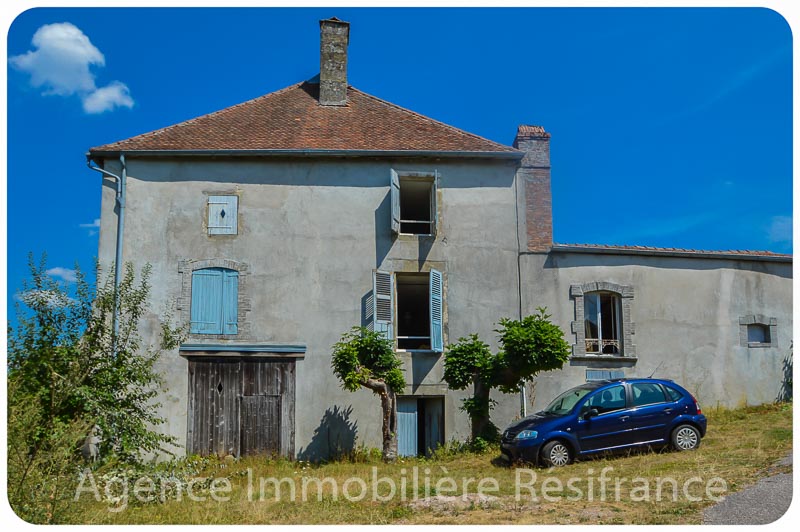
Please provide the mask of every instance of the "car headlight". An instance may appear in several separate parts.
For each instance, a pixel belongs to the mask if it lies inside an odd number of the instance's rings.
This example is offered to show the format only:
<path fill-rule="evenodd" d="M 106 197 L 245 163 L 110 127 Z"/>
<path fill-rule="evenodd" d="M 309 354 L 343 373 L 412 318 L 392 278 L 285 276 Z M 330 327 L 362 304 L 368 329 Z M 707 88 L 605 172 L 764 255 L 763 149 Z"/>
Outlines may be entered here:
<path fill-rule="evenodd" d="M 515 439 L 519 440 L 528 439 L 533 439 L 537 438 L 538 434 L 538 432 L 534 430 L 522 430 L 522 431 L 518 433 Z"/>

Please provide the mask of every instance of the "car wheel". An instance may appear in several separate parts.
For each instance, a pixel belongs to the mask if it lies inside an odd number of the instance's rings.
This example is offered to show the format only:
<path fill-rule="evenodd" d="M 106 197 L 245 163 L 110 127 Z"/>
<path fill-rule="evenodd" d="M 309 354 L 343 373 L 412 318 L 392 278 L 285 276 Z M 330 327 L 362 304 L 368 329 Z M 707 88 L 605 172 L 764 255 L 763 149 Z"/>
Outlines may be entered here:
<path fill-rule="evenodd" d="M 559 440 L 554 440 L 544 445 L 541 452 L 541 456 L 543 464 L 549 467 L 561 467 L 567 465 L 572 462 L 572 453 L 570 448 L 563 442 Z"/>
<path fill-rule="evenodd" d="M 672 432 L 671 441 L 673 448 L 678 451 L 684 451 L 693 450 L 699 447 L 701 438 L 698 430 L 693 425 L 680 425 Z"/>

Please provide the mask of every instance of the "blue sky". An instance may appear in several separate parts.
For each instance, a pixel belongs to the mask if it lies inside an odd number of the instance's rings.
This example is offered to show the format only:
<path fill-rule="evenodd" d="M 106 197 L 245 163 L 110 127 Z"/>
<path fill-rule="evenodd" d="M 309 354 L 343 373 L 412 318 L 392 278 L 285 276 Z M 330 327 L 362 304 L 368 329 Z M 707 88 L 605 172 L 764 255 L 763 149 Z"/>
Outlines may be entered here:
<path fill-rule="evenodd" d="M 349 81 L 361 90 L 436 119 L 505 144 L 511 144 L 518 124 L 540 124 L 551 132 L 554 233 L 556 242 L 643 245 L 708 249 L 760 249 L 786 253 L 792 251 L 792 45 L 790 28 L 780 15 L 765 9 L 356 9 L 330 8 L 314 9 L 34 9 L 17 16 L 8 33 L 7 289 L 9 305 L 27 273 L 27 253 L 48 253 L 52 276 L 69 282 L 75 261 L 88 270 L 97 252 L 96 220 L 100 211 L 100 176 L 84 166 L 87 148 L 166 126 L 268 93 L 318 73 L 319 19 L 334 16 L 350 21 Z"/>

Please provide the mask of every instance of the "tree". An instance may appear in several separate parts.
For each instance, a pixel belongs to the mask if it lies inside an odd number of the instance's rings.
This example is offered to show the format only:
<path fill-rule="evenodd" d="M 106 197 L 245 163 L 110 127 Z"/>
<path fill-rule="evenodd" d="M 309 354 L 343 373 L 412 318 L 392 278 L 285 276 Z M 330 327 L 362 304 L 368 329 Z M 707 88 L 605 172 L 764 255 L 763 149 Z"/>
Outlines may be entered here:
<path fill-rule="evenodd" d="M 137 284 L 132 264 L 126 264 L 117 290 L 113 283 L 113 272 L 94 290 L 78 267 L 73 291 L 47 275 L 45 256 L 37 266 L 29 256 L 31 279 L 25 282 L 19 296 L 24 306 L 17 304 L 18 326 L 9 328 L 8 379 L 20 396 L 36 405 L 37 427 L 31 436 L 30 449 L 34 455 L 44 440 L 53 433 L 54 427 L 80 420 L 85 424 L 98 426 L 102 435 L 101 456 L 113 456 L 121 461 L 133 463 L 154 452 L 167 450 L 164 446 L 174 440 L 154 429 L 165 420 L 157 415 L 159 403 L 154 401 L 162 382 L 154 366 L 162 350 L 174 348 L 180 342 L 180 331 L 163 323 L 160 345 L 143 346 L 138 331 L 150 289 L 149 282 L 150 266 L 143 267 Z M 111 326 L 115 303 L 118 310 L 118 329 L 115 333 Z M 101 274 L 98 268 L 96 273 L 98 280 Z"/>
<path fill-rule="evenodd" d="M 340 380 L 344 389 L 353 393 L 362 387 L 367 388 L 380 397 L 382 412 L 382 452 L 384 461 L 394 461 L 397 456 L 397 391 L 405 389 L 405 381 L 400 367 L 402 363 L 394 352 L 393 345 L 382 333 L 371 331 L 363 327 L 354 327 L 348 332 L 333 346 L 332 360 L 331 365 L 334 373 Z"/>
<path fill-rule="evenodd" d="M 474 334 L 467 338 L 462 338 L 445 353 L 444 381 L 453 389 L 462 390 L 473 384 L 473 397 L 464 400 L 462 408 L 470 417 L 472 424 L 472 438 L 496 439 L 499 434 L 496 426 L 491 423 L 490 413 L 495 401 L 490 399 L 490 390 L 495 387 L 504 393 L 516 393 L 525 382 L 534 379 L 540 372 L 560 369 L 569 357 L 569 347 L 560 328 L 551 322 L 545 308 L 539 307 L 536 313 L 520 320 L 500 319 L 500 328 L 495 330 L 499 335 L 499 340 L 502 350 L 493 356 L 488 346 Z"/>
<path fill-rule="evenodd" d="M 459 338 L 457 343 L 449 347 L 445 354 L 443 379 L 452 390 L 465 390 L 471 383 L 473 387 L 473 397 L 463 400 L 462 409 L 469 415 L 471 422 L 471 431 L 473 440 L 479 437 L 488 441 L 495 440 L 497 433 L 497 428 L 490 422 L 490 411 L 493 405 L 490 395 L 495 357 L 491 352 L 488 344 L 480 340 L 477 334 L 473 334 L 468 337 Z"/>

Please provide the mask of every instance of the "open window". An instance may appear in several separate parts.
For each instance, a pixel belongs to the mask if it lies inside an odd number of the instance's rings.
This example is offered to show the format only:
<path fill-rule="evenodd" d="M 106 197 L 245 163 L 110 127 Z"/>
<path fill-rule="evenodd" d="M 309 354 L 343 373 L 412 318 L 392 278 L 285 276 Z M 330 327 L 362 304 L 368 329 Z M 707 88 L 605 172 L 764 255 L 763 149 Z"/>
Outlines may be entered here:
<path fill-rule="evenodd" d="M 584 293 L 585 350 L 587 354 L 600 354 L 621 355 L 620 300 L 619 295 L 607 292 Z"/>
<path fill-rule="evenodd" d="M 429 350 L 437 352 L 443 352 L 443 281 L 441 272 L 434 270 L 423 273 L 395 273 L 375 271 L 373 281 L 373 316 L 374 330 L 383 332 L 389 339 L 396 340 L 398 350 Z"/>
<path fill-rule="evenodd" d="M 438 176 L 437 172 L 430 173 L 416 172 L 398 172 L 391 170 L 392 231 L 398 234 L 407 234 L 427 236 L 436 235 L 437 217 L 436 195 Z"/>

